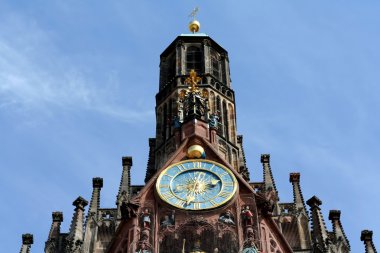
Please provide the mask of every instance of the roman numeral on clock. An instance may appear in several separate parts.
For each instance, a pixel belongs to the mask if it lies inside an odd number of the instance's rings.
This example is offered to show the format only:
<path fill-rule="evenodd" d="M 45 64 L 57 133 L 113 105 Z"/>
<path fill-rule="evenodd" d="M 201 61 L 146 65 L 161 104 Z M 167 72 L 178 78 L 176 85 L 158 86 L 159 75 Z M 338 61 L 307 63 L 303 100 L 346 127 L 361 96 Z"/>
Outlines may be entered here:
<path fill-rule="evenodd" d="M 175 203 L 175 205 L 180 207 L 184 207 L 184 206 L 186 202 L 182 200 L 178 199 L 177 199 Z"/>
<path fill-rule="evenodd" d="M 213 205 L 211 206 L 216 206 L 217 204 L 218 203 L 213 200 L 208 201 Z"/>
<path fill-rule="evenodd" d="M 224 198 L 228 198 L 230 195 L 230 193 L 226 192 L 222 192 L 217 196 Z"/>
<path fill-rule="evenodd" d="M 233 186 L 233 182 L 224 182 L 223 185 L 226 186 L 231 186 L 232 187 Z"/>
<path fill-rule="evenodd" d="M 195 202 L 194 205 L 194 210 L 198 210 L 201 209 L 201 203 L 197 202 Z"/>
<path fill-rule="evenodd" d="M 176 167 L 181 171 L 183 171 L 187 169 L 188 168 L 183 167 L 185 166 L 181 164 L 178 166 Z"/>
<path fill-rule="evenodd" d="M 224 172 L 218 175 L 220 176 L 221 177 L 228 175 L 228 172 Z"/>
<path fill-rule="evenodd" d="M 167 200 L 167 201 L 175 197 L 169 192 L 166 192 L 161 194 L 163 199 Z"/>
<path fill-rule="evenodd" d="M 195 168 L 201 168 L 201 162 L 193 162 L 194 169 Z"/>

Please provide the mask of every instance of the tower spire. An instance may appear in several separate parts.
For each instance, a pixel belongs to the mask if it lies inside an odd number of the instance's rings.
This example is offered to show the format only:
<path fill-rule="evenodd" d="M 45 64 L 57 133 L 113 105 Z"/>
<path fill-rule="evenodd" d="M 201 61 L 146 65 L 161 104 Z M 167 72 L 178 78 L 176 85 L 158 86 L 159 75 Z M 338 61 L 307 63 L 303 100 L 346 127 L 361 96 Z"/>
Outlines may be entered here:
<path fill-rule="evenodd" d="M 377 253 L 377 251 L 374 245 L 372 235 L 373 237 L 373 232 L 369 230 L 363 230 L 361 233 L 361 241 L 363 241 L 365 245 L 365 253 Z"/>
<path fill-rule="evenodd" d="M 73 202 L 73 206 L 75 206 L 74 213 L 72 220 L 69 234 L 67 238 L 68 242 L 68 248 L 69 252 L 76 253 L 81 251 L 81 249 L 83 241 L 83 229 L 84 213 L 84 209 L 87 205 L 88 203 L 85 199 L 80 196 Z"/>
<path fill-rule="evenodd" d="M 54 252 L 57 246 L 57 244 L 56 244 L 60 234 L 60 229 L 61 223 L 63 220 L 63 213 L 61 212 L 53 212 L 52 215 L 52 223 L 49 234 L 48 239 L 45 245 L 45 252 Z"/>
<path fill-rule="evenodd" d="M 33 244 L 33 235 L 31 234 L 23 234 L 22 237 L 22 246 L 20 252 L 21 253 L 30 253 L 30 249 L 32 244 Z"/>
<path fill-rule="evenodd" d="M 337 244 L 343 243 L 340 246 L 345 248 L 345 251 L 341 250 L 344 252 L 349 252 L 350 248 L 350 245 L 348 240 L 343 229 L 340 218 L 341 212 L 340 210 L 330 210 L 329 215 L 329 220 L 331 220 L 333 229 L 333 233 L 335 236 L 335 240 Z"/>
<path fill-rule="evenodd" d="M 87 217 L 86 221 L 83 247 L 83 251 L 86 252 L 93 252 L 94 240 L 97 236 L 97 229 L 92 229 L 97 226 L 96 222 L 98 221 L 98 210 L 100 206 L 100 193 L 101 189 L 103 186 L 103 179 L 99 177 L 95 177 L 92 181 L 93 185 L 93 190 Z"/>
<path fill-rule="evenodd" d="M 121 212 L 121 208 L 122 204 L 128 202 L 130 199 L 130 188 L 131 186 L 130 171 L 133 164 L 132 159 L 132 157 L 128 156 L 124 157 L 122 157 L 122 166 L 123 168 L 121 180 L 118 193 L 116 202 L 117 206 L 117 219 L 120 220 L 122 216 Z"/>
<path fill-rule="evenodd" d="M 277 191 L 275 183 L 270 165 L 270 154 L 262 154 L 261 157 L 261 162 L 263 165 L 263 179 L 265 187 L 265 191 L 272 190 L 274 190 L 277 194 Z"/>
<path fill-rule="evenodd" d="M 278 203 L 279 199 L 278 194 L 270 165 L 270 155 L 268 154 L 262 154 L 261 157 L 261 162 L 263 165 L 263 173 L 264 189 L 265 195 L 271 206 L 274 210 L 272 211 L 274 215 L 279 215 L 281 211 Z"/>
<path fill-rule="evenodd" d="M 295 212 L 297 217 L 298 223 L 297 221 L 297 226 L 299 237 L 300 245 L 301 249 L 309 249 L 311 246 L 311 238 L 309 225 L 308 221 L 309 219 L 303 196 L 301 189 L 300 182 L 300 173 L 290 173 L 289 177 L 289 181 L 292 183 L 293 189 L 293 202 L 295 206 Z"/>
<path fill-rule="evenodd" d="M 306 208 L 300 185 L 300 173 L 290 173 L 289 177 L 289 181 L 292 183 L 293 189 L 293 200 L 297 210 L 301 210 L 300 209 L 306 214 L 307 214 Z"/>
<path fill-rule="evenodd" d="M 318 248 L 321 252 L 327 252 L 328 246 L 328 240 L 329 242 L 328 234 L 322 214 L 319 206 L 323 203 L 322 202 L 318 197 L 314 196 L 313 197 L 309 199 L 306 203 L 310 206 L 311 212 L 312 234 L 313 241 L 314 245 L 314 247 Z"/>

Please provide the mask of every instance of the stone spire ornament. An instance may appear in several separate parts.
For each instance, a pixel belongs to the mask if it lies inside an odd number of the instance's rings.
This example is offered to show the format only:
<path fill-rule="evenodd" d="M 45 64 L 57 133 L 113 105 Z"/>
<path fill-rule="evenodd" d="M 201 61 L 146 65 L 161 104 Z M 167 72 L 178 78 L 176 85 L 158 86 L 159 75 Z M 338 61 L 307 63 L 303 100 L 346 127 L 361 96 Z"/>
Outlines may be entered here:
<path fill-rule="evenodd" d="M 20 253 L 30 253 L 30 249 L 32 244 L 33 244 L 34 240 L 33 239 L 33 235 L 31 234 L 23 234 L 22 237 L 22 246 L 20 250 Z"/>

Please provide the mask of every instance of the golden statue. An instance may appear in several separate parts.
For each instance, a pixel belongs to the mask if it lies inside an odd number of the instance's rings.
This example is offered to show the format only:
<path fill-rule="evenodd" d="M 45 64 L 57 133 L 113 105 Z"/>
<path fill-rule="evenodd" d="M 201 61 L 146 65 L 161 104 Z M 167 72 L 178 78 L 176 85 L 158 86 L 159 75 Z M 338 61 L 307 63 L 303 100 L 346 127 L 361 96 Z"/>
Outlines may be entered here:
<path fill-rule="evenodd" d="M 190 74 L 189 72 L 189 77 L 186 78 L 185 83 L 185 84 L 189 85 L 189 89 L 191 93 L 194 93 L 199 91 L 198 88 L 198 84 L 202 79 L 196 75 L 198 74 L 193 70 L 195 69 L 191 69 Z"/>

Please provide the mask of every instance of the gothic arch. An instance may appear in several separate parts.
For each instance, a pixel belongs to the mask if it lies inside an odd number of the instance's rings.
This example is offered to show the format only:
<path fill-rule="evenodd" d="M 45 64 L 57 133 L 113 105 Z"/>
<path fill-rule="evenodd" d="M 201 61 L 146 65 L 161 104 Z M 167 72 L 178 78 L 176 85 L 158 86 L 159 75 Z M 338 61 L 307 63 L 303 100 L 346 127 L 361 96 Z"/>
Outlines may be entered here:
<path fill-rule="evenodd" d="M 189 73 L 191 69 L 194 69 L 196 73 L 201 73 L 202 69 L 201 62 L 202 64 L 202 53 L 200 47 L 194 46 L 189 46 L 186 51 L 186 73 Z"/>
<path fill-rule="evenodd" d="M 310 246 L 310 240 L 309 227 L 308 218 L 305 214 L 301 214 L 299 218 L 299 229 L 300 243 L 301 247 L 305 248 L 309 248 Z"/>
<path fill-rule="evenodd" d="M 240 172 L 239 169 L 238 163 L 237 152 L 235 149 L 232 149 L 232 164 L 235 169 Z"/>
<path fill-rule="evenodd" d="M 167 231 L 163 234 L 160 245 L 160 253 L 181 253 L 184 247 L 186 252 L 190 252 L 194 247 L 197 242 L 200 242 L 200 246 L 204 251 L 209 252 L 213 252 L 216 244 L 217 237 L 216 231 L 213 226 L 204 220 L 200 219 L 190 219 L 185 223 L 181 225 L 173 231 Z"/>
<path fill-rule="evenodd" d="M 223 234 L 221 238 L 219 238 L 217 246 L 218 246 L 218 253 L 222 253 L 239 252 L 238 237 L 237 239 L 236 233 L 234 233 L 230 231 L 228 231 Z M 214 251 L 209 251 L 212 252 Z"/>
<path fill-rule="evenodd" d="M 160 107 L 157 109 L 157 113 L 156 122 L 157 120 L 156 127 L 156 133 L 162 133 L 163 125 L 162 119 L 163 119 L 162 107 Z M 157 142 L 160 143 L 162 139 L 160 134 L 157 135 L 158 139 Z"/>
<path fill-rule="evenodd" d="M 228 113 L 226 101 L 224 99 L 223 101 L 223 128 L 224 138 L 225 136 L 226 140 L 230 140 L 229 129 Z"/>
<path fill-rule="evenodd" d="M 234 109 L 231 103 L 229 103 L 228 106 L 228 111 L 230 127 L 229 126 L 230 136 L 230 141 L 235 144 L 236 142 L 236 133 L 235 116 Z"/>
<path fill-rule="evenodd" d="M 210 51 L 211 69 L 211 73 L 215 78 L 220 79 L 221 70 L 220 65 L 220 57 L 218 53 L 213 49 L 211 47 Z"/>
<path fill-rule="evenodd" d="M 265 221 L 263 219 L 260 223 L 261 230 L 261 234 L 262 248 L 263 252 L 274 253 L 282 253 L 282 251 L 276 239 L 273 235 L 270 230 L 267 226 Z"/>
<path fill-rule="evenodd" d="M 209 104 L 210 102 L 210 112 L 212 113 L 216 113 L 216 108 L 215 93 L 212 91 L 210 91 Z"/>

